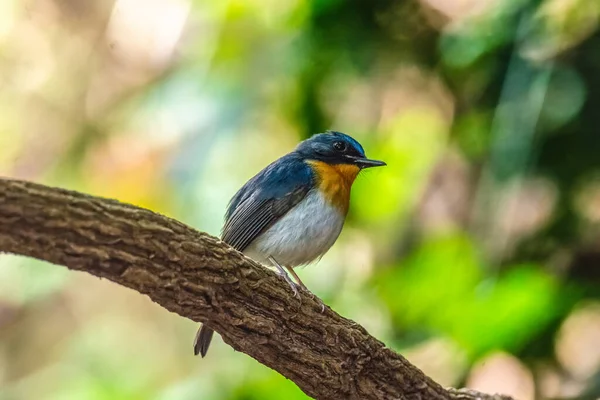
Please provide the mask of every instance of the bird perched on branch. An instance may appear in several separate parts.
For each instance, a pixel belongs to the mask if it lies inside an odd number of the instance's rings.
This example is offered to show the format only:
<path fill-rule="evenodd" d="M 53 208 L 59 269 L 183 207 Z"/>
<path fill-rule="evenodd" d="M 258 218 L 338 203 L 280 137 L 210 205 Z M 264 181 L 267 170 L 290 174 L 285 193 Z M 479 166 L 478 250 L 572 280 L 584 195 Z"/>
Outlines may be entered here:
<path fill-rule="evenodd" d="M 273 265 L 292 288 L 294 295 L 298 296 L 298 286 L 307 289 L 293 269 L 297 266 L 308 264 L 325 254 L 337 239 L 342 229 L 349 207 L 351 186 L 361 170 L 372 167 L 385 166 L 384 162 L 366 158 L 363 148 L 356 140 L 345 134 L 333 131 L 317 134 L 299 144 L 294 151 L 276 160 L 248 181 L 235 195 L 229 204 L 222 233 L 222 240 L 257 262 Z M 194 343 L 194 355 L 206 356 L 214 331 L 203 323 L 197 334 Z M 290 278 L 286 270 L 297 280 Z"/>

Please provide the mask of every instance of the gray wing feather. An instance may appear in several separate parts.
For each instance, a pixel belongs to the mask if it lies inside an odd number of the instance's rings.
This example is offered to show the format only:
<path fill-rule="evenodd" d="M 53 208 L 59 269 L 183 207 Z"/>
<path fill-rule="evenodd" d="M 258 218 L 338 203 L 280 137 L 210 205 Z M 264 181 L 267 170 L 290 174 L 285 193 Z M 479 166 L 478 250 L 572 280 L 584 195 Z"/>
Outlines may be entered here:
<path fill-rule="evenodd" d="M 311 188 L 303 184 L 281 198 L 264 198 L 260 199 L 259 196 L 251 196 L 241 203 L 233 212 L 223 228 L 222 240 L 238 250 L 243 251 L 262 233 L 271 226 L 304 198 Z"/>

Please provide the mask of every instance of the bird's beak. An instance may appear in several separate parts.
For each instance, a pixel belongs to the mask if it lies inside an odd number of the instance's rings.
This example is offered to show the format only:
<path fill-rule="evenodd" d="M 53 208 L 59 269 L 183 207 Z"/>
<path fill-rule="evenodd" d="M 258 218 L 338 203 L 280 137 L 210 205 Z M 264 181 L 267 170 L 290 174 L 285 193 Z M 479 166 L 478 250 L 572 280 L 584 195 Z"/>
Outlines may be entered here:
<path fill-rule="evenodd" d="M 358 166 L 362 169 L 376 167 L 384 166 L 388 165 L 386 163 L 382 161 L 364 158 L 358 157 L 352 157 L 354 164 Z"/>

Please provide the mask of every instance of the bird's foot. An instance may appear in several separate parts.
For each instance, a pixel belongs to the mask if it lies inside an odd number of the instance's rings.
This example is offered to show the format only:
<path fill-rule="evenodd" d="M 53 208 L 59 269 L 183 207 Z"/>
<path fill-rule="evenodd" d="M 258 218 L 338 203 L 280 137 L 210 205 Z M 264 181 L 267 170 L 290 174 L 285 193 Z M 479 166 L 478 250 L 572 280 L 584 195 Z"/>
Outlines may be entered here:
<path fill-rule="evenodd" d="M 286 271 L 273 257 L 269 257 L 269 261 L 276 267 L 278 271 L 280 276 L 288 283 L 292 290 L 295 298 L 301 299 L 300 298 L 300 297 L 298 289 L 299 285 L 294 282 Z"/>
<path fill-rule="evenodd" d="M 325 303 L 318 297 L 313 293 L 311 292 L 309 292 L 312 298 L 317 302 L 321 309 L 320 312 L 323 313 L 324 313 L 325 309 Z"/>
<path fill-rule="evenodd" d="M 325 311 L 325 304 L 319 299 L 318 301 L 321 307 L 321 311 L 319 312 L 324 313 Z"/>
<path fill-rule="evenodd" d="M 292 290 L 295 298 L 301 299 L 300 298 L 299 292 L 298 288 L 300 286 L 296 284 L 289 276 L 285 271 L 280 271 L 279 275 L 286 281 Z"/>

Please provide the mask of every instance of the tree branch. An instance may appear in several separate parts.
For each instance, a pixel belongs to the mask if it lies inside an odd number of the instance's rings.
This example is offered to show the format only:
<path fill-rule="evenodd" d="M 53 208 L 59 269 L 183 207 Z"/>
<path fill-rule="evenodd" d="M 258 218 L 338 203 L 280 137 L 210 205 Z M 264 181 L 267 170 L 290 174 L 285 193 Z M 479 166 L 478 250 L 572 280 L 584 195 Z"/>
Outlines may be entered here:
<path fill-rule="evenodd" d="M 144 294 L 166 309 L 197 322 L 205 322 L 222 336 L 223 340 L 236 350 L 247 354 L 293 381 L 309 396 L 320 399 L 509 399 L 505 397 L 485 395 L 468 391 L 446 390 L 426 376 L 404 358 L 367 333 L 365 329 L 328 308 L 322 314 L 320 305 L 306 292 L 301 292 L 302 302 L 292 296 L 288 286 L 274 273 L 249 259 L 217 239 L 174 220 L 140 208 L 115 201 L 21 181 L 0 179 L 0 251 L 32 257 L 108 279 Z"/>

